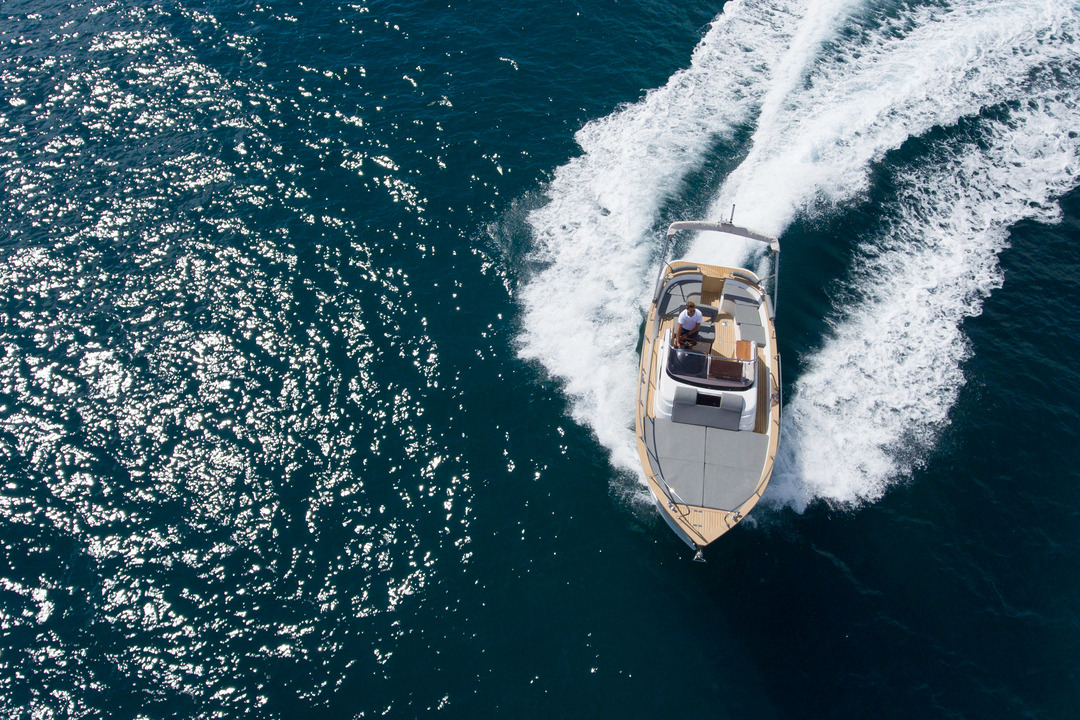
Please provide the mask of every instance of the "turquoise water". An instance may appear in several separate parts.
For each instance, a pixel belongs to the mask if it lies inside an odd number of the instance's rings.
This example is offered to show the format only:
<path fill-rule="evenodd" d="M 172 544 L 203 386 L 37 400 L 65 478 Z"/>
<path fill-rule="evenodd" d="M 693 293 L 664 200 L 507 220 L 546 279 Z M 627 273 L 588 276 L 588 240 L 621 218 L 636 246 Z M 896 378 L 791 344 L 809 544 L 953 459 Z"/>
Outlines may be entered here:
<path fill-rule="evenodd" d="M 1073 717 L 1080 690 L 1077 319 L 1080 224 L 1080 106 L 1076 3 L 716 2 L 404 3 L 8 2 L 0 9 L 0 474 L 0 708 L 6 717 L 672 717 Z M 781 460 L 762 506 L 696 563 L 652 509 L 635 461 L 632 415 L 638 338 L 664 227 L 675 219 L 728 217 L 781 238 L 778 320 L 786 398 Z M 705 260 L 758 263 L 741 251 L 689 237 L 675 251 Z"/>

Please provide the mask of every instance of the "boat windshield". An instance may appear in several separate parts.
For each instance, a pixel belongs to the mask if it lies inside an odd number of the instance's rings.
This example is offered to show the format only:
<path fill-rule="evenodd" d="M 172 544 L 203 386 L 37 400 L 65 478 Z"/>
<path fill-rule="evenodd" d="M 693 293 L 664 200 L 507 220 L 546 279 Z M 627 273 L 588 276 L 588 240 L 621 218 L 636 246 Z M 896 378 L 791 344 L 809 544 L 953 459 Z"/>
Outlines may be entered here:
<path fill-rule="evenodd" d="M 669 351 L 667 371 L 670 376 L 681 382 L 702 387 L 732 389 L 743 389 L 753 386 L 756 376 L 756 363 L 752 361 L 743 361 L 710 354 L 672 347 Z"/>

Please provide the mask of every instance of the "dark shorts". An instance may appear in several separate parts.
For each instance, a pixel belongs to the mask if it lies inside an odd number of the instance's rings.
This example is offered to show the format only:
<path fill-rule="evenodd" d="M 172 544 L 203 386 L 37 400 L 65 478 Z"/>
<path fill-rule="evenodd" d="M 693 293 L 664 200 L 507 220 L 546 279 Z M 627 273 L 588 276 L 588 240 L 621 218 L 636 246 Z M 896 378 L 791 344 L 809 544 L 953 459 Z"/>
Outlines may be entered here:
<path fill-rule="evenodd" d="M 699 336 L 700 328 L 692 333 L 683 333 L 681 337 L 683 342 L 690 342 L 695 343 L 699 341 Z"/>

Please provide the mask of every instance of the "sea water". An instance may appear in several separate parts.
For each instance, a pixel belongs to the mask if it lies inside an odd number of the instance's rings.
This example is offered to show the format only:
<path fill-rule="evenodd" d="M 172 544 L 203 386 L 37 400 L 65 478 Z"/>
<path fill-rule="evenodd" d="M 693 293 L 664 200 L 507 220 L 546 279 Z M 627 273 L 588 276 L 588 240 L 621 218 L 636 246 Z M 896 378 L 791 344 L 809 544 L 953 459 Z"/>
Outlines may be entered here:
<path fill-rule="evenodd" d="M 1074 2 L 781 2 L 351 3 L 7 0 L 0 8 L 0 548 L 0 706 L 8 717 L 674 717 L 1073 717 L 1080 690 L 1077 308 L 1080 228 L 1080 10 Z M 718 247 L 710 236 L 681 238 L 673 254 L 779 273 L 777 329 L 784 366 L 784 422 L 777 470 L 760 507 L 697 562 L 652 509 L 636 458 L 632 418 L 641 327 L 668 222 L 728 218 L 781 238 L 778 269 L 743 247 Z"/>

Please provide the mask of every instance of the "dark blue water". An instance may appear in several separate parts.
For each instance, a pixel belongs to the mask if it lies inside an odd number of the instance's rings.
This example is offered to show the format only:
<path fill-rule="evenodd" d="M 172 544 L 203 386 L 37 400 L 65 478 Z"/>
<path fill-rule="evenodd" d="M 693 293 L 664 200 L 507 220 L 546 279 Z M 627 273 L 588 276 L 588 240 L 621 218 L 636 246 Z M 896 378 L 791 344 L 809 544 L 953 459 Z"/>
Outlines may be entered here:
<path fill-rule="evenodd" d="M 1080 306 L 1080 62 L 1076 3 L 602 2 L 523 3 L 54 2 L 7 0 L 0 10 L 0 713 L 7 717 L 588 717 L 1073 718 L 1080 695 L 1080 417 L 1076 306 Z M 651 508 L 634 462 L 632 411 L 638 334 L 665 224 L 677 219 L 728 216 L 782 238 L 778 320 L 786 398 L 782 456 L 763 505 L 696 563 Z M 756 260 L 688 238 L 675 252 L 707 260 Z"/>

